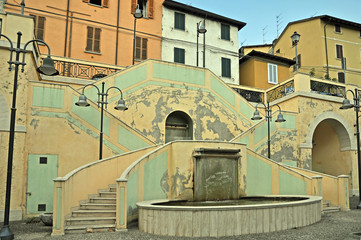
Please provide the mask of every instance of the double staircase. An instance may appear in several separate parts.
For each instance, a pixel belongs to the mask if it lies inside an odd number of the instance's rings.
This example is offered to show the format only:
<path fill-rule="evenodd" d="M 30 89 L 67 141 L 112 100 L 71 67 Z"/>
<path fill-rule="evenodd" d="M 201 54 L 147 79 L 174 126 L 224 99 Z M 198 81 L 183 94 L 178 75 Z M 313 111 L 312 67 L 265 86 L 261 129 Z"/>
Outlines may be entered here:
<path fill-rule="evenodd" d="M 98 195 L 89 196 L 89 199 L 85 202 L 80 204 L 79 209 L 72 211 L 71 217 L 66 220 L 65 231 L 66 234 L 71 233 L 99 232 L 110 231 L 115 231 L 116 211 L 116 185 L 110 185 L 108 189 L 99 191 Z"/>

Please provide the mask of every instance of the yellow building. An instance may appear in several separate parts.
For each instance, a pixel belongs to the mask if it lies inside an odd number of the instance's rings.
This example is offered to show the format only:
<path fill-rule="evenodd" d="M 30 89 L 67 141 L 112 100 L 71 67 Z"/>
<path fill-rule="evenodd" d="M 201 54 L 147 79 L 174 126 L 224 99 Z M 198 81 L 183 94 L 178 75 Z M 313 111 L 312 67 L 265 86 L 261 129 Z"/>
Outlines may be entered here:
<path fill-rule="evenodd" d="M 296 32 L 301 35 L 297 48 L 300 68 L 299 71 L 319 77 L 343 83 L 355 84 L 360 85 L 359 79 L 361 72 L 361 60 L 360 49 L 361 41 L 360 34 L 361 24 L 326 15 L 322 15 L 289 23 L 274 44 L 273 50 L 275 55 L 295 59 L 295 48 L 292 46 L 291 35 Z M 347 63 L 343 69 L 343 61 Z"/>

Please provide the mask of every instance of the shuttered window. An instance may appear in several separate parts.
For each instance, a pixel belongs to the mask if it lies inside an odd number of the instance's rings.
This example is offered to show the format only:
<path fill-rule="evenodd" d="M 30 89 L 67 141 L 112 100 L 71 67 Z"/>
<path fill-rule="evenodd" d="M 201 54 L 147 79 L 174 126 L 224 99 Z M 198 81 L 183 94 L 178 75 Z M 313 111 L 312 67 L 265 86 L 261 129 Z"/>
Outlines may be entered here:
<path fill-rule="evenodd" d="M 34 30 L 35 38 L 37 39 L 44 40 L 45 21 L 46 18 L 41 16 L 33 15 L 29 15 L 33 17 L 34 17 Z"/>
<path fill-rule="evenodd" d="M 181 30 L 185 30 L 185 14 L 181 13 L 175 12 L 174 19 L 174 28 L 177 29 Z"/>
<path fill-rule="evenodd" d="M 335 24 L 335 32 L 337 33 L 341 33 L 341 26 L 339 24 Z"/>
<path fill-rule="evenodd" d="M 178 48 L 174 48 L 174 62 L 178 63 L 182 63 L 183 65 L 185 62 L 185 49 Z"/>
<path fill-rule="evenodd" d="M 345 77 L 344 72 L 338 72 L 338 82 L 343 83 L 345 83 Z"/>
<path fill-rule="evenodd" d="M 100 37 L 101 29 L 88 26 L 87 29 L 87 40 L 86 51 L 95 52 L 100 53 Z"/>
<path fill-rule="evenodd" d="M 273 84 L 277 84 L 278 82 L 278 78 L 277 65 L 268 63 L 268 82 Z"/>
<path fill-rule="evenodd" d="M 95 5 L 104 7 L 108 7 L 109 3 L 109 0 L 83 0 L 83 2 L 88 3 Z"/>
<path fill-rule="evenodd" d="M 147 45 L 148 39 L 146 38 L 136 37 L 136 49 L 135 58 L 139 60 L 146 60 L 147 58 Z"/>
<path fill-rule="evenodd" d="M 223 58 L 221 59 L 222 71 L 222 77 L 232 78 L 231 77 L 231 60 L 227 58 Z"/>
<path fill-rule="evenodd" d="M 342 59 L 343 57 L 343 46 L 341 45 L 337 45 L 336 43 L 336 56 L 338 59 Z"/>
<path fill-rule="evenodd" d="M 221 39 L 226 40 L 230 40 L 230 26 L 226 24 L 221 24 Z"/>
<path fill-rule="evenodd" d="M 131 3 L 131 14 L 134 14 L 136 8 L 138 4 L 139 6 L 139 7 L 143 14 L 143 17 L 149 18 L 153 18 L 154 14 L 154 9 L 153 4 L 154 6 L 154 0 L 132 0 Z"/>

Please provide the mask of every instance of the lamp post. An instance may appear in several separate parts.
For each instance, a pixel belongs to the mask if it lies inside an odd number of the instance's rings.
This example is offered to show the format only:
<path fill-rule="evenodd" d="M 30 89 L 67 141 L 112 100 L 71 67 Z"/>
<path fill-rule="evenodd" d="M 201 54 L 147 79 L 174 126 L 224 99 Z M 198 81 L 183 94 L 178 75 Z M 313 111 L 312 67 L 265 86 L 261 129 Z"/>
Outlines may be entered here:
<path fill-rule="evenodd" d="M 347 109 L 354 108 L 354 109 L 356 113 L 356 133 L 357 147 L 358 167 L 358 171 L 359 189 L 359 203 L 357 207 L 359 209 L 361 209 L 361 171 L 360 173 L 361 168 L 361 164 L 360 145 L 360 140 L 359 121 L 360 103 L 360 99 L 357 88 L 355 88 L 355 91 L 349 90 L 348 89 L 345 93 L 345 98 L 340 109 Z M 351 92 L 353 96 L 354 104 L 349 103 L 351 102 L 347 98 L 347 92 Z"/>
<path fill-rule="evenodd" d="M 293 46 L 295 46 L 296 60 L 296 72 L 298 72 L 299 66 L 298 58 L 297 47 L 300 37 L 300 34 L 299 34 L 295 31 L 291 37 Z"/>
<path fill-rule="evenodd" d="M 267 106 L 262 102 L 261 102 L 256 105 L 256 109 L 254 113 L 254 116 L 250 119 L 255 120 L 261 120 L 262 118 L 260 115 L 259 111 L 257 109 L 258 105 L 261 104 L 265 107 L 266 117 L 268 124 L 268 158 L 271 158 L 270 147 L 270 122 L 272 118 L 272 109 L 270 109 L 274 106 L 277 106 L 279 109 L 280 113 L 279 113 L 275 122 L 284 122 L 286 121 L 283 117 L 280 106 L 277 104 L 270 106 L 268 101 L 267 103 Z"/>
<path fill-rule="evenodd" d="M 197 57 L 196 62 L 197 64 L 197 68 L 199 65 L 199 34 L 203 34 L 203 69 L 205 66 L 205 34 L 207 31 L 205 27 L 205 20 L 203 20 L 203 22 L 201 21 L 197 23 Z"/>
<path fill-rule="evenodd" d="M 104 104 L 106 107 L 108 103 L 107 101 L 109 89 L 117 89 L 121 93 L 121 97 L 118 101 L 117 105 L 114 108 L 117 110 L 122 110 L 124 111 L 128 109 L 125 104 L 125 102 L 123 98 L 123 94 L 121 90 L 117 87 L 113 86 L 107 89 L 106 93 L 105 91 L 105 82 L 102 82 L 102 87 L 101 92 L 99 89 L 96 85 L 92 84 L 88 84 L 83 87 L 82 92 L 77 103 L 75 103 L 75 105 L 83 107 L 87 107 L 91 105 L 87 102 L 87 97 L 85 96 L 84 91 L 86 87 L 91 86 L 96 88 L 98 92 L 98 107 L 101 106 L 101 112 L 100 133 L 100 137 L 99 156 L 99 160 L 103 159 L 102 158 L 103 136 L 103 120 Z"/>
<path fill-rule="evenodd" d="M 142 11 L 140 10 L 139 5 L 140 4 L 138 4 L 133 15 L 134 17 L 134 29 L 133 46 L 133 56 L 132 65 L 134 65 L 135 61 L 135 53 L 136 37 L 136 23 L 137 19 L 139 19 L 143 17 Z"/>
<path fill-rule="evenodd" d="M 60 73 L 54 68 L 54 64 L 50 56 L 50 48 L 44 41 L 35 39 L 29 41 L 25 44 L 23 49 L 20 48 L 21 39 L 22 33 L 18 31 L 17 36 L 17 43 L 16 48 L 14 48 L 11 40 L 6 36 L 0 33 L 0 37 L 7 39 L 10 44 L 10 60 L 8 61 L 9 67 L 10 72 L 13 64 L 15 67 L 14 76 L 13 97 L 12 102 L 10 123 L 9 136 L 8 156 L 7 177 L 6 188 L 5 203 L 4 220 L 4 224 L 2 229 L 0 233 L 0 240 L 9 240 L 14 239 L 14 235 L 11 231 L 9 227 L 10 206 L 11 192 L 12 169 L 13 161 L 14 142 L 15 132 L 16 108 L 16 98 L 18 77 L 19 69 L 19 65 L 23 65 L 21 71 L 24 72 L 25 60 L 26 47 L 31 43 L 35 42 L 39 42 L 45 45 L 48 49 L 48 57 L 43 60 L 43 65 L 38 68 L 37 67 L 37 71 L 42 74 L 54 76 Z M 23 58 L 22 62 L 19 61 L 21 52 L 23 54 Z M 15 51 L 15 61 L 12 60 L 13 54 Z"/>

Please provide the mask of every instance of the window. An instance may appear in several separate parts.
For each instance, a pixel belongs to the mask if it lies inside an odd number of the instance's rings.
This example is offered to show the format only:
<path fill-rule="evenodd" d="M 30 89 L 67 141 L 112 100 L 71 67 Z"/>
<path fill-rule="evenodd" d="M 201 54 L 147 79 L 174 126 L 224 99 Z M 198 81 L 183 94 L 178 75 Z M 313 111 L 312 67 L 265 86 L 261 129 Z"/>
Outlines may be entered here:
<path fill-rule="evenodd" d="M 147 45 L 148 39 L 146 38 L 136 37 L 136 45 L 135 54 L 135 58 L 139 60 L 143 60 L 147 59 Z"/>
<path fill-rule="evenodd" d="M 177 29 L 181 30 L 185 30 L 185 14 L 180 13 L 176 12 L 175 11 L 174 20 L 174 28 Z"/>
<path fill-rule="evenodd" d="M 45 20 L 46 18 L 41 16 L 33 15 L 29 15 L 33 17 L 34 17 L 34 30 L 35 38 L 37 39 L 44 40 L 44 34 L 45 24 Z"/>
<path fill-rule="evenodd" d="M 179 63 L 183 63 L 184 65 L 185 61 L 185 49 L 178 48 L 174 48 L 174 62 Z"/>
<path fill-rule="evenodd" d="M 131 14 L 134 14 L 137 7 L 139 4 L 139 7 L 143 14 L 143 17 L 148 18 L 153 18 L 153 1 L 155 0 L 132 0 L 131 3 Z"/>
<path fill-rule="evenodd" d="M 100 53 L 100 37 L 101 29 L 88 26 L 87 29 L 87 40 L 86 51 Z"/>
<path fill-rule="evenodd" d="M 341 45 L 337 45 L 336 43 L 336 58 L 338 59 L 342 59 L 343 57 L 343 46 Z"/>
<path fill-rule="evenodd" d="M 232 78 L 231 77 L 231 60 L 227 58 L 223 58 L 221 59 L 222 69 L 222 77 Z"/>
<path fill-rule="evenodd" d="M 341 26 L 339 24 L 335 24 L 335 32 L 337 33 L 341 33 Z"/>
<path fill-rule="evenodd" d="M 338 72 L 338 82 L 343 83 L 345 83 L 345 76 L 344 72 Z"/>
<path fill-rule="evenodd" d="M 230 26 L 226 24 L 221 24 L 221 39 L 226 40 L 230 40 Z"/>
<path fill-rule="evenodd" d="M 83 2 L 88 3 L 99 6 L 104 7 L 108 7 L 109 0 L 83 0 Z"/>
<path fill-rule="evenodd" d="M 301 66 L 301 56 L 302 55 L 298 54 L 298 60 L 297 58 L 298 62 L 298 68 L 302 67 Z M 293 67 L 293 71 L 296 71 L 296 64 L 294 64 Z M 293 58 L 294 61 L 296 61 L 296 58 Z"/>
<path fill-rule="evenodd" d="M 278 78 L 277 65 L 268 63 L 268 82 L 272 84 L 277 84 L 278 82 Z"/>

